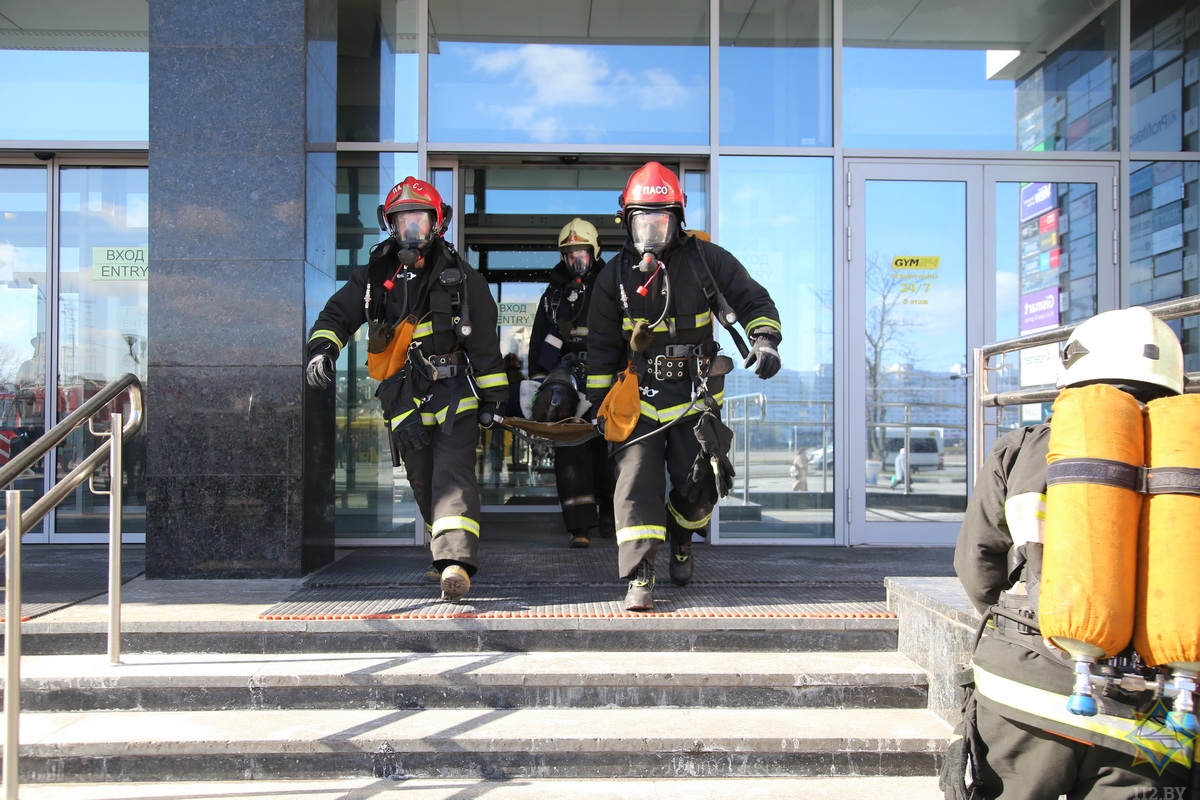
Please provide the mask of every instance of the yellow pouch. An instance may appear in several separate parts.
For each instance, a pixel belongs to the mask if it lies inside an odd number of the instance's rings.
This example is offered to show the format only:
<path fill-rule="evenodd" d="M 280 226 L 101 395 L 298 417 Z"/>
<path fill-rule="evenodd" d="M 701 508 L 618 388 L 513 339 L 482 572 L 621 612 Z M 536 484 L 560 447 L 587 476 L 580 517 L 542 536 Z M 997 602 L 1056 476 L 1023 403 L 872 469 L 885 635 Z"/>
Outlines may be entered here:
<path fill-rule="evenodd" d="M 395 374 L 405 366 L 409 347 L 412 341 L 417 322 L 416 317 L 410 315 L 396 324 L 394 329 L 378 331 L 372 329 L 369 333 L 367 360 L 368 375 L 374 380 L 383 381 Z"/>
<path fill-rule="evenodd" d="M 626 370 L 618 374 L 615 385 L 611 387 L 597 411 L 596 417 L 604 421 L 604 435 L 606 440 L 613 442 L 623 442 L 631 435 L 640 417 L 640 407 L 641 403 L 636 371 L 631 362 Z"/>

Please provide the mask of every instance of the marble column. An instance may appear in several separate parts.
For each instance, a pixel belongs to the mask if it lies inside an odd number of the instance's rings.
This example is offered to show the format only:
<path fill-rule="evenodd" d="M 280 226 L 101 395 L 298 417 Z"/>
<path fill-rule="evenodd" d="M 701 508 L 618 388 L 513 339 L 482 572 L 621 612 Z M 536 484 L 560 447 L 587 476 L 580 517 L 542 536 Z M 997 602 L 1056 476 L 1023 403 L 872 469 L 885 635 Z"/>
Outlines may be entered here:
<path fill-rule="evenodd" d="M 213 0 L 203 3 L 150 0 L 149 279 L 149 358 L 146 390 L 148 579 L 296 577 L 333 560 L 332 394 L 307 392 L 303 384 L 305 330 L 334 288 L 336 0 Z"/>

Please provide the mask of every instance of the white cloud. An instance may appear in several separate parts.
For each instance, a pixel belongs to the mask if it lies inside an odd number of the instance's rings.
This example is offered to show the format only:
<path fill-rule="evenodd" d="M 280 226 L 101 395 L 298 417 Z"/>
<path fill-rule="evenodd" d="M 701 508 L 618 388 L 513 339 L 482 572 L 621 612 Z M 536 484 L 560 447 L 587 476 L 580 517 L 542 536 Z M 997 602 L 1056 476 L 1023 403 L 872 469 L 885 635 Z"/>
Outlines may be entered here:
<path fill-rule="evenodd" d="M 586 139 L 603 133 L 603 127 L 591 121 L 609 113 L 632 112 L 657 112 L 684 105 L 692 94 L 674 75 L 660 68 L 613 71 L 605 54 L 594 49 L 559 45 L 530 44 L 490 52 L 474 57 L 474 69 L 500 77 L 510 76 L 510 84 L 524 95 L 518 103 L 486 105 L 480 111 L 507 121 L 512 128 L 526 131 L 532 140 L 542 142 L 558 141 L 574 136 Z"/>

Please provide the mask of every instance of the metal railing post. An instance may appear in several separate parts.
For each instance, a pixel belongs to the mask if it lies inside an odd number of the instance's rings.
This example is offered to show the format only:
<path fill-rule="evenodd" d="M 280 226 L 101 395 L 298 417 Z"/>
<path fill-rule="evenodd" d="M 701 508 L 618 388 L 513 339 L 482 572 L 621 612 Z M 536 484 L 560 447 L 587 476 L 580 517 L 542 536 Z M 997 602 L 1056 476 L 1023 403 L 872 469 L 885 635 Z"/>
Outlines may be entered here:
<path fill-rule="evenodd" d="M 17 490 L 5 491 L 8 535 L 5 545 L 6 566 L 5 631 L 5 651 L 6 673 L 4 690 L 5 742 L 3 761 L 3 781 L 6 800 L 17 800 L 19 784 L 20 661 L 21 657 L 21 542 L 23 535 L 23 522 L 21 512 L 21 493 Z"/>
<path fill-rule="evenodd" d="M 109 554 L 109 616 L 108 649 L 110 664 L 120 664 L 121 648 L 120 632 L 121 622 L 122 552 L 123 470 L 123 414 L 115 411 L 111 416 L 109 506 L 109 525 L 110 531 Z"/>

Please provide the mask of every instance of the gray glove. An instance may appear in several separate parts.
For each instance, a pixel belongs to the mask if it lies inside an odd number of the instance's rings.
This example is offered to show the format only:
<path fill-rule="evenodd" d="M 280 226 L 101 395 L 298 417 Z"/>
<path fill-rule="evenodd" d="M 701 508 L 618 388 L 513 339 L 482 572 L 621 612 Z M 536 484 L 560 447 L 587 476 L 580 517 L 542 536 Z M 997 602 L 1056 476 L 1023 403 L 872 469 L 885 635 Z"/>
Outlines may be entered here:
<path fill-rule="evenodd" d="M 305 376 L 306 384 L 315 389 L 325 389 L 331 385 L 335 372 L 335 364 L 339 349 L 333 342 L 327 339 L 321 339 L 309 348 L 309 359 L 306 367 Z"/>
<path fill-rule="evenodd" d="M 743 366 L 747 368 L 753 366 L 755 374 L 762 379 L 769 379 L 778 373 L 781 367 L 781 359 L 777 349 L 778 339 L 768 335 L 754 335 L 751 340 L 751 353 L 745 358 Z"/>

